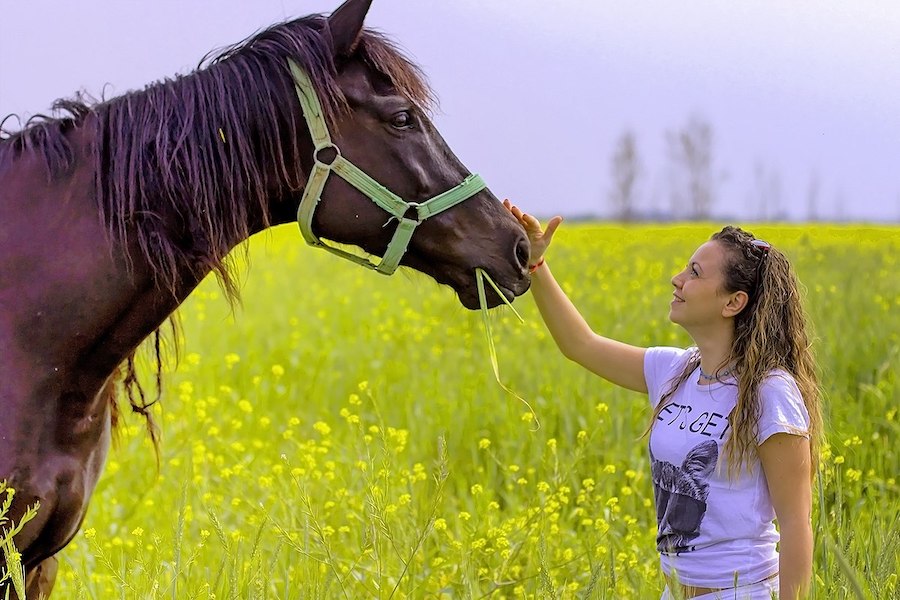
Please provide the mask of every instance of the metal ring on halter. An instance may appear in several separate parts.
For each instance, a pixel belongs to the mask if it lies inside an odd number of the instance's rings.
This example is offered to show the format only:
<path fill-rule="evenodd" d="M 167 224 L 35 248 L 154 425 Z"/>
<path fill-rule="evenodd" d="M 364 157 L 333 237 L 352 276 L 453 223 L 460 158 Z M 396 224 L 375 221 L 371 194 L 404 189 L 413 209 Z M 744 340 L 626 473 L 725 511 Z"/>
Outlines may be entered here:
<path fill-rule="evenodd" d="M 313 155 L 315 163 L 329 169 L 333 166 L 342 155 L 339 148 L 335 144 L 328 142 L 318 146 L 314 150 Z M 335 154 L 334 158 L 328 163 L 320 159 L 321 153 L 329 150 L 333 151 Z"/>
<path fill-rule="evenodd" d="M 340 150 L 331 140 L 318 98 L 308 74 L 292 60 L 288 59 L 289 67 L 293 76 L 298 99 L 315 147 L 313 153 L 314 166 L 305 185 L 297 213 L 298 224 L 305 240 L 310 245 L 323 248 L 339 256 L 388 276 L 395 271 L 407 248 L 415 228 L 427 218 L 448 209 L 478 193 L 486 187 L 482 179 L 473 173 L 467 176 L 460 184 L 423 202 L 406 202 L 341 155 Z M 398 220 L 398 226 L 379 263 L 375 263 L 367 258 L 358 256 L 327 244 L 312 231 L 313 216 L 326 182 L 331 173 L 335 173 L 362 193 L 391 216 L 387 221 Z M 326 163 L 323 154 L 327 151 L 334 152 L 334 157 Z"/>

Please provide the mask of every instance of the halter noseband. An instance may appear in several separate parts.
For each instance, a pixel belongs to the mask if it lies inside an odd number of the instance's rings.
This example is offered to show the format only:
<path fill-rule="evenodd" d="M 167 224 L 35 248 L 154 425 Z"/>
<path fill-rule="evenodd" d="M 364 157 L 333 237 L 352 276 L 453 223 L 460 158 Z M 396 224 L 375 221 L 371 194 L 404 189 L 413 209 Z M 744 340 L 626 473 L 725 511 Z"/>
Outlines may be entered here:
<path fill-rule="evenodd" d="M 471 174 L 453 188 L 420 203 L 405 201 L 380 184 L 344 157 L 337 146 L 332 142 L 316 91 L 308 75 L 292 60 L 288 59 L 289 66 L 295 82 L 295 87 L 314 146 L 314 166 L 310 174 L 300 202 L 297 219 L 303 237 L 309 245 L 322 248 L 362 266 L 369 268 L 386 275 L 393 274 L 407 248 L 415 228 L 426 219 L 452 207 L 485 189 L 486 185 L 479 175 Z M 327 178 L 333 172 L 344 179 L 380 207 L 391 215 L 385 225 L 393 219 L 398 220 L 398 226 L 382 258 L 378 263 L 327 244 L 312 232 L 312 220 Z M 335 154 L 335 158 L 329 163 L 322 162 L 322 153 L 329 150 Z M 411 211 L 416 218 L 406 217 Z"/>

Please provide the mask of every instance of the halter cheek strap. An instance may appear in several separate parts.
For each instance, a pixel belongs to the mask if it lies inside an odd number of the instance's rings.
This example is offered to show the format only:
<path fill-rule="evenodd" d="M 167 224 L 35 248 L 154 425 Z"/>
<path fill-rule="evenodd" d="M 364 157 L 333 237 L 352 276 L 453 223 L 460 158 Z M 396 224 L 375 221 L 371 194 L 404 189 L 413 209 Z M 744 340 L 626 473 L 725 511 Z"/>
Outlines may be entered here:
<path fill-rule="evenodd" d="M 396 270 L 416 228 L 424 220 L 456 205 L 485 189 L 486 185 L 479 175 L 471 174 L 456 186 L 421 203 L 407 202 L 386 188 L 344 157 L 337 146 L 332 142 L 316 91 L 307 74 L 293 60 L 287 59 L 295 82 L 295 87 L 314 146 L 314 165 L 303 193 L 298 211 L 298 222 L 302 235 L 308 244 L 326 250 L 360 265 L 389 276 Z M 338 175 L 390 215 L 384 227 L 396 218 L 398 225 L 384 255 L 378 263 L 327 244 L 312 232 L 312 220 L 326 182 L 331 173 Z M 323 155 L 333 153 L 335 157 L 327 163 L 322 160 Z"/>

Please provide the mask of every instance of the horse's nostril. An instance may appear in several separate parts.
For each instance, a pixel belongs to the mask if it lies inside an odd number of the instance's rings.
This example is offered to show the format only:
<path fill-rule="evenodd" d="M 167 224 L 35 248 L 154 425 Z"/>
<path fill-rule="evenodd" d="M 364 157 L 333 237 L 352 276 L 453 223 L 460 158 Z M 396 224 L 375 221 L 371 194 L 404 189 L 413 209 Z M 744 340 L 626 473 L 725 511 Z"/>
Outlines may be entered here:
<path fill-rule="evenodd" d="M 522 237 L 516 242 L 515 253 L 518 265 L 524 269 L 528 267 L 528 262 L 530 254 L 530 246 L 527 238 Z"/>

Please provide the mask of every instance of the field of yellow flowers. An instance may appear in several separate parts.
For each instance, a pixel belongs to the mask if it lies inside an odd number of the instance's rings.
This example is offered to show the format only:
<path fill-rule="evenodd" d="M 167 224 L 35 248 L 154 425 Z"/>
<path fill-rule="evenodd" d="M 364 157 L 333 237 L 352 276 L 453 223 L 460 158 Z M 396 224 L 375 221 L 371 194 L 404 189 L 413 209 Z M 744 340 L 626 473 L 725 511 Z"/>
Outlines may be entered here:
<path fill-rule="evenodd" d="M 157 419 L 163 429 L 159 470 L 141 419 L 128 414 L 80 533 L 64 551 L 54 597 L 111 599 L 254 598 L 658 598 L 663 586 L 655 551 L 655 524 L 645 439 L 639 439 L 649 417 L 646 397 L 611 386 L 563 359 L 546 333 L 529 294 L 515 302 L 526 323 L 520 325 L 507 307 L 491 312 L 502 381 L 531 404 L 534 413 L 495 383 L 479 314 L 462 308 L 451 291 L 414 272 L 386 278 L 307 247 L 291 226 L 252 239 L 241 307 L 229 308 L 214 280 L 206 281 L 179 311 L 183 332 L 177 364 L 172 349 Z M 817 226 L 751 227 L 791 257 L 805 286 L 826 399 L 827 439 L 814 503 L 816 598 L 894 598 L 900 595 L 900 291 L 900 229 Z M 560 230 L 550 254 L 555 273 L 597 332 L 638 345 L 689 345 L 689 338 L 667 320 L 671 276 L 717 226 L 566 225 Z M 150 382 L 153 366 L 148 359 L 143 368 Z"/>

